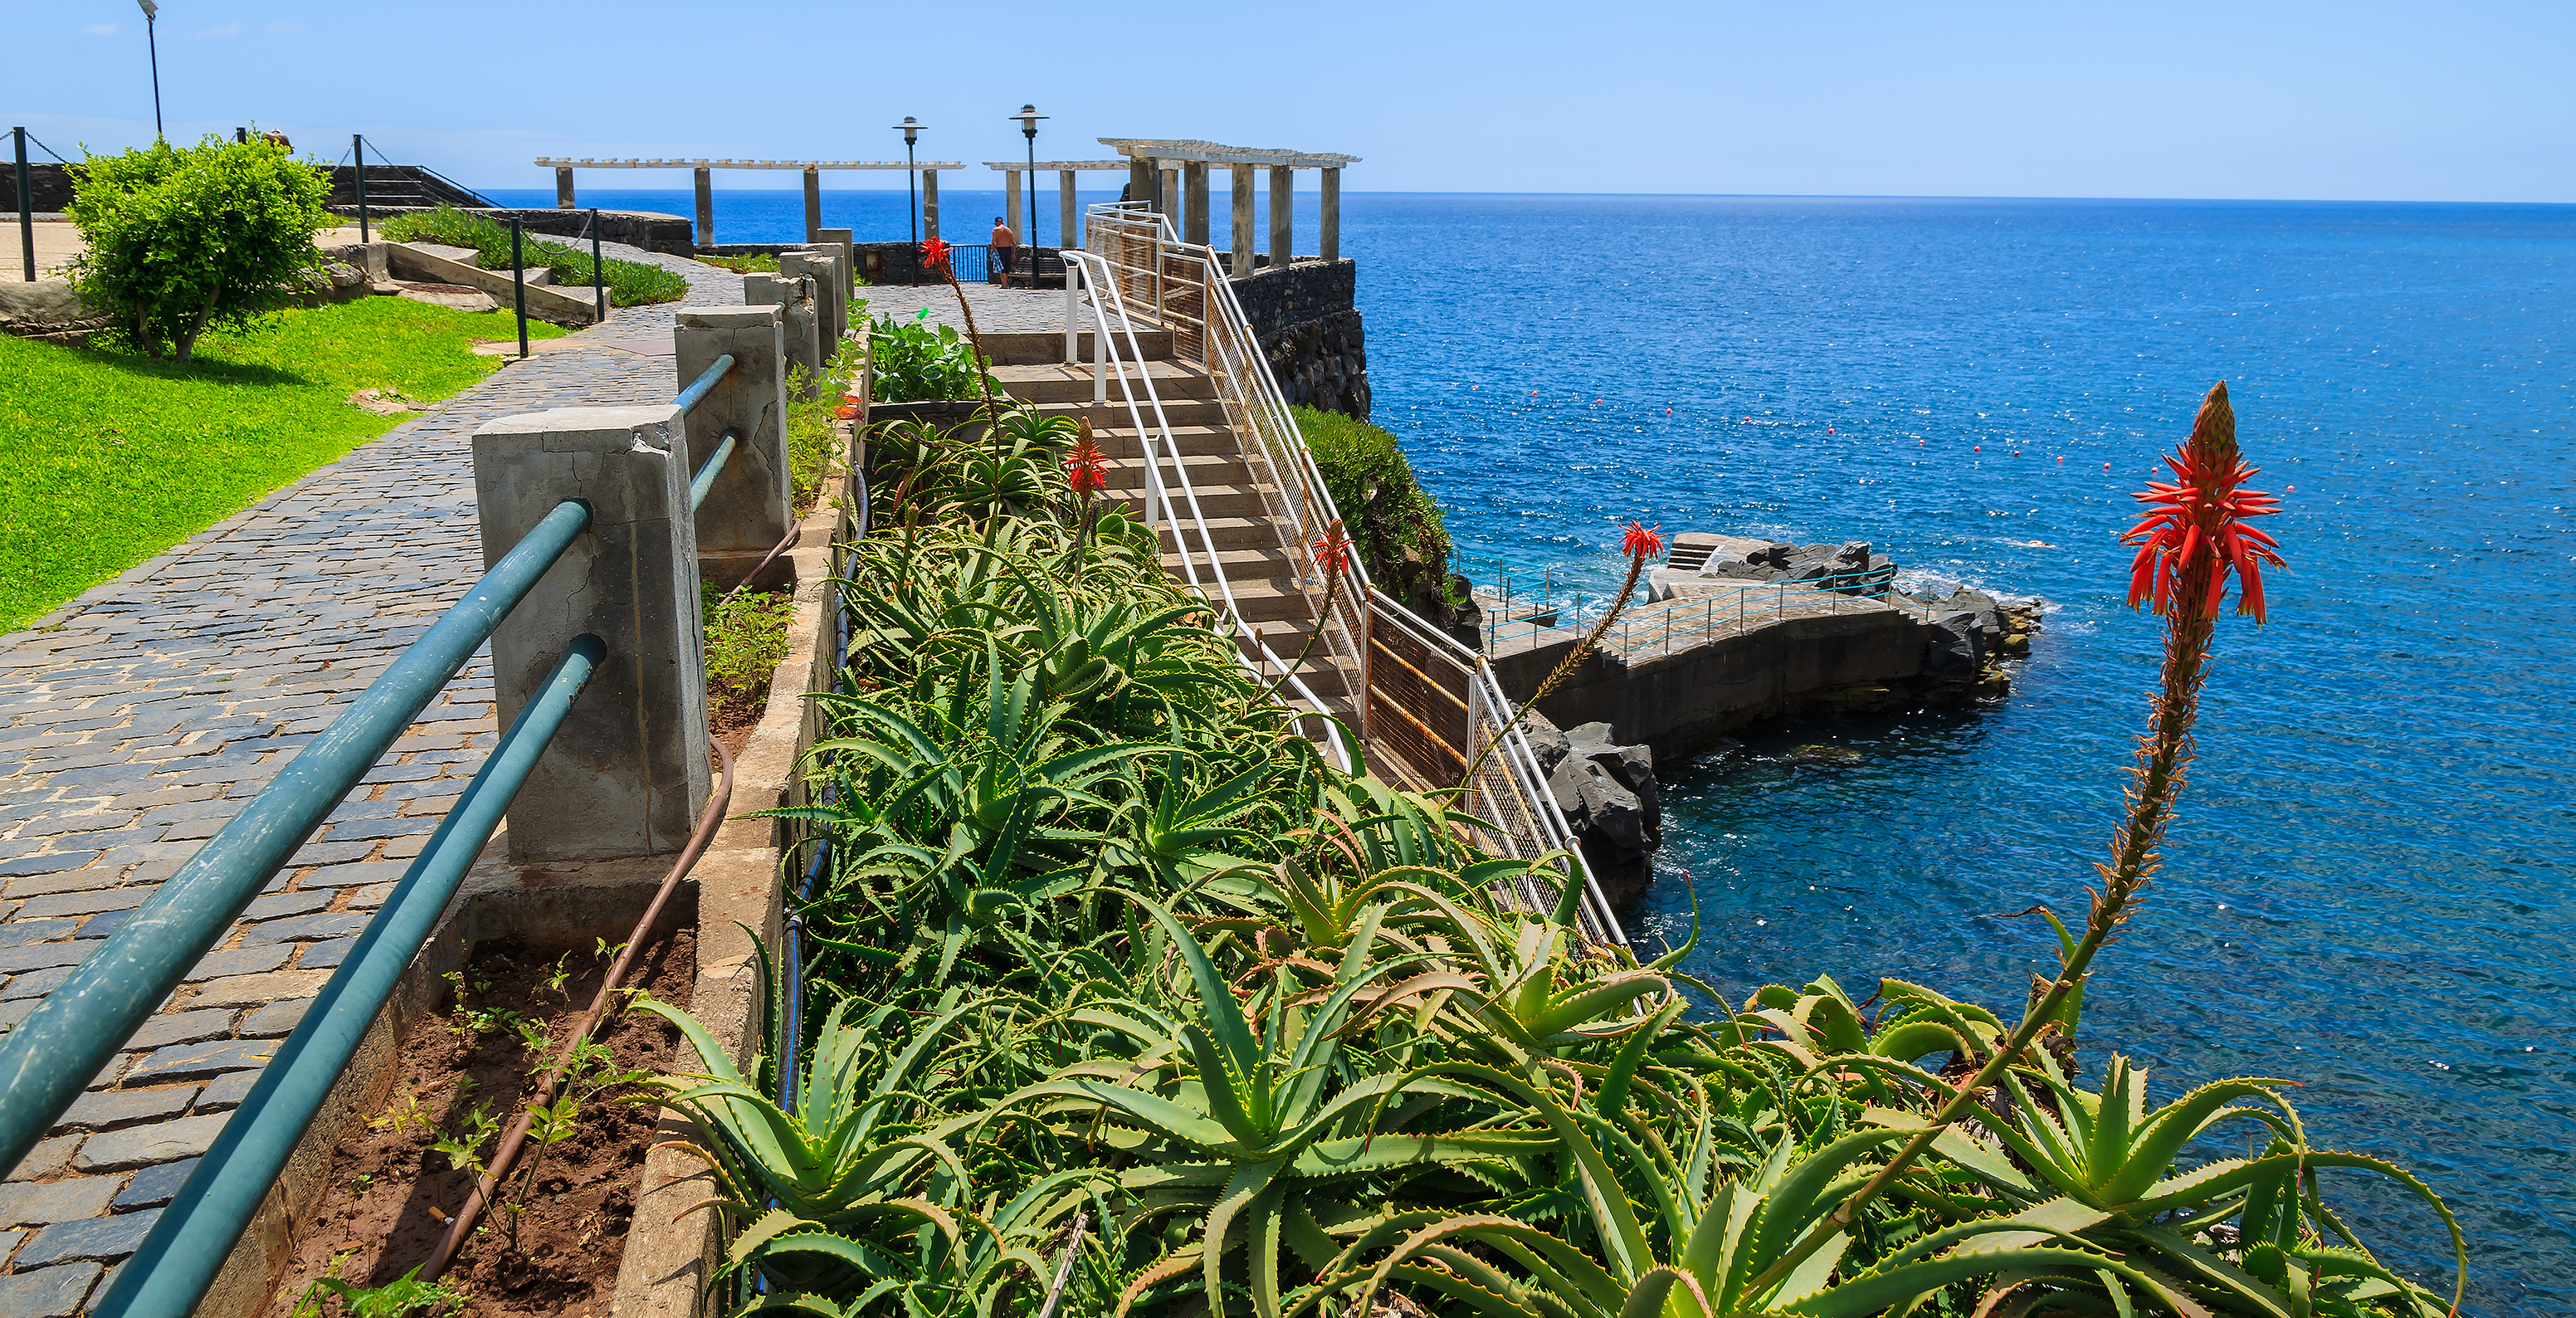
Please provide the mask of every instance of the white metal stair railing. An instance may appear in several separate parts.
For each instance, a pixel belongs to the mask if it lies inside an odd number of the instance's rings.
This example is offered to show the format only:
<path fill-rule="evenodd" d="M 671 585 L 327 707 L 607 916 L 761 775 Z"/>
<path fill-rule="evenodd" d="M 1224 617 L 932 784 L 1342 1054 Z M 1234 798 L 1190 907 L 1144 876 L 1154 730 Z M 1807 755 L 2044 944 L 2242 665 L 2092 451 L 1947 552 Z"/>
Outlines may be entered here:
<path fill-rule="evenodd" d="M 1533 748 L 1487 659 L 1376 588 L 1355 560 L 1350 569 L 1353 589 L 1330 592 L 1318 571 L 1299 575 L 1331 655 L 1351 677 L 1362 737 L 1374 761 L 1394 760 L 1424 787 L 1466 787 L 1459 805 L 1475 822 L 1489 850 L 1522 860 L 1557 853 L 1567 877 L 1584 885 L 1580 916 L 1587 937 L 1624 946 L 1628 940 L 1559 811 Z M 1175 240 L 1168 219 L 1137 202 L 1093 205 L 1088 214 L 1085 259 L 1107 267 L 1100 281 L 1124 319 L 1130 307 L 1151 307 L 1156 325 L 1173 333 L 1176 353 L 1194 351 L 1209 372 L 1283 549 L 1294 563 L 1313 564 L 1313 546 L 1340 517 L 1216 253 Z M 1515 896 L 1529 906 L 1553 901 L 1531 885 Z M 1222 571 L 1201 526 L 1208 568 L 1221 583 Z"/>
<path fill-rule="evenodd" d="M 1216 606 L 1239 641 L 1237 660 L 1261 682 L 1273 681 L 1265 667 L 1286 675 L 1285 687 L 1312 712 L 1299 718 L 1320 725 L 1316 737 L 1345 771 L 1357 763 L 1342 739 L 1343 728 L 1324 701 L 1262 642 L 1257 631 L 1246 623 L 1215 550 L 1212 537 L 1137 338 L 1109 265 L 1093 254 L 1067 248 L 1066 362 L 1074 366 L 1082 309 L 1088 305 L 1094 341 L 1093 372 L 1095 405 L 1106 405 L 1109 380 L 1114 377 L 1138 440 L 1146 484 L 1146 523 L 1158 533 L 1169 527 L 1189 588 Z M 1167 457 L 1179 485 L 1186 522 L 1162 479 L 1162 466 Z M 1198 558 L 1188 547 L 1193 530 L 1203 550 L 1207 580 L 1202 581 Z M 1140 403 L 1126 364 L 1132 359 L 1146 395 Z M 1247 648 L 1263 661 L 1258 667 L 1242 652 Z"/>

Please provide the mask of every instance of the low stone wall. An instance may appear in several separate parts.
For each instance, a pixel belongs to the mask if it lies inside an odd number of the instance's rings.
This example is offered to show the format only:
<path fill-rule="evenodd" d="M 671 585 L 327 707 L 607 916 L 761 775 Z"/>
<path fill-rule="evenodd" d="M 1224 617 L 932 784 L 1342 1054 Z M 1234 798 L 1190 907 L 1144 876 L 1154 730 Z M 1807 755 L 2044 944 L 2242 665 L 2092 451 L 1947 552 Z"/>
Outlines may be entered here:
<path fill-rule="evenodd" d="M 694 256 L 690 220 L 661 213 L 601 210 L 599 233 L 606 242 L 626 244 L 669 255 Z M 459 208 L 506 225 L 514 216 L 521 220 L 523 234 L 588 240 L 590 211 L 549 208 L 496 209 Z M 412 206 L 369 206 L 370 223 L 380 224 L 390 217 L 431 208 Z M 335 205 L 331 208 L 354 224 L 357 214 L 355 205 Z"/>
<path fill-rule="evenodd" d="M 1355 304 L 1356 262 L 1300 259 L 1284 267 L 1268 266 L 1232 280 L 1233 291 L 1266 351 L 1273 374 L 1288 402 L 1368 419 L 1371 408 L 1363 322 Z"/>

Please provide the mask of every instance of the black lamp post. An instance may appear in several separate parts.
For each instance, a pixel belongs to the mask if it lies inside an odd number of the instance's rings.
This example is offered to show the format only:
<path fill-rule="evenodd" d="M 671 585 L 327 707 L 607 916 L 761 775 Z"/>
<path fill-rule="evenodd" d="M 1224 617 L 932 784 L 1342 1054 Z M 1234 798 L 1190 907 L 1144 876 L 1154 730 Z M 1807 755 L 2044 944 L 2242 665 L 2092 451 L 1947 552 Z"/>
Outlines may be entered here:
<path fill-rule="evenodd" d="M 1036 274 L 1037 228 L 1035 217 L 1038 212 L 1035 191 L 1034 142 L 1038 132 L 1037 122 L 1050 117 L 1035 112 L 1033 104 L 1024 104 L 1022 110 L 1010 118 L 1018 121 L 1027 143 L 1029 170 L 1024 195 L 1027 201 L 1026 223 L 1029 231 L 1024 240 L 1031 253 L 1032 287 L 1035 287 Z"/>
<path fill-rule="evenodd" d="M 162 110 L 157 74 L 157 0 L 137 0 L 147 19 L 147 39 L 150 53 L 156 124 L 156 143 L 163 139 Z"/>
<path fill-rule="evenodd" d="M 902 122 L 892 127 L 903 131 L 907 150 L 908 232 L 913 243 L 918 244 L 918 202 L 915 179 L 915 148 L 919 133 L 927 126 L 919 123 L 913 116 L 906 116 Z"/>

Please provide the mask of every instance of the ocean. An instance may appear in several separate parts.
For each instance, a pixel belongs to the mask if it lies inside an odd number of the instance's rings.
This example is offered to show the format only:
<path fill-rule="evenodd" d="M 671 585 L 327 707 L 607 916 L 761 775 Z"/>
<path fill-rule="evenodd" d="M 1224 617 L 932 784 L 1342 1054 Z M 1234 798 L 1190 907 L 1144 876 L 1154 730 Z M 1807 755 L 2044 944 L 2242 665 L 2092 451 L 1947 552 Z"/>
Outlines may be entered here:
<path fill-rule="evenodd" d="M 1734 749 L 1663 768 L 1666 839 L 1655 884 L 1627 922 L 1646 941 L 1701 935 L 1685 966 L 1731 996 L 1829 974 L 1860 998 L 1891 974 L 2009 1010 L 2054 948 L 2043 923 L 1990 917 L 2044 901 L 2080 917 L 2092 862 L 2104 856 L 2161 641 L 2156 621 L 2123 608 L 2132 501 L 2215 381 L 2229 385 L 2245 452 L 2286 510 L 2268 521 L 2291 565 L 2267 576 L 2272 620 L 2222 624 L 2191 777 L 2146 906 L 2096 966 L 2083 1033 L 2088 1075 L 2114 1049 L 2151 1068 L 2155 1099 L 2233 1074 L 2281 1077 L 2318 1145 L 2377 1154 L 2415 1171 L 2447 1199 L 2472 1237 L 2471 1313 L 2532 1316 L 2576 1310 L 2576 1010 L 2566 992 L 2576 973 L 2576 645 L 2565 610 L 2576 588 L 2576 206 L 2333 203 L 1435 195 L 1344 194 L 1343 251 L 1357 260 L 1375 400 L 1467 553 L 1613 588 L 1619 523 L 1813 541 L 1865 540 L 1909 570 L 2047 602 L 2047 621 L 2008 701 L 1976 711 L 1752 728 Z M 2365 1238 L 2418 1278 L 2449 1284 L 2441 1223 L 2403 1193 L 2348 1172 L 2324 1180 Z M 791 193 L 720 195 L 719 239 L 793 241 L 802 201 Z M 869 238 L 902 237 L 902 192 L 827 194 Z M 688 213 L 686 192 L 597 194 L 598 202 Z M 981 220 L 1000 195 L 948 193 L 943 213 Z"/>

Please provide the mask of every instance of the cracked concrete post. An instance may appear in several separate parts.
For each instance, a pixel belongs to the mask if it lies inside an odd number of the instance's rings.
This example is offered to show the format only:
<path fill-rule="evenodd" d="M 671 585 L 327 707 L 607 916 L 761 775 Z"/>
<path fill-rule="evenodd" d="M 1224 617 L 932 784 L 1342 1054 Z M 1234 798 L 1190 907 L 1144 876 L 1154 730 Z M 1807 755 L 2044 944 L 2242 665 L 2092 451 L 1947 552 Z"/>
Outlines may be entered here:
<path fill-rule="evenodd" d="M 714 479 L 705 502 L 697 510 L 695 535 L 699 575 L 722 590 L 739 583 L 792 528 L 785 422 L 783 307 L 767 305 L 713 308 L 683 308 L 675 314 L 676 391 L 697 379 L 720 355 L 732 354 L 736 366 L 684 418 L 689 470 L 694 473 L 711 458 L 726 433 L 736 435 L 735 452 Z"/>
<path fill-rule="evenodd" d="M 491 647 L 499 721 L 506 728 L 579 634 L 596 634 L 608 644 L 606 656 L 508 810 L 509 854 L 516 864 L 676 853 L 690 836 L 710 789 L 699 583 L 682 417 L 675 405 L 659 405 L 562 409 L 495 419 L 474 432 L 472 449 L 484 562 L 494 564 L 563 500 L 582 499 L 593 512 L 588 529 L 493 632 Z"/>
<path fill-rule="evenodd" d="M 814 278 L 817 290 L 818 313 L 823 355 L 827 361 L 838 349 L 849 329 L 848 316 L 849 299 L 834 256 L 822 251 L 782 251 L 778 256 L 781 276 L 807 275 Z"/>
<path fill-rule="evenodd" d="M 823 228 L 818 231 L 817 244 L 837 246 L 841 268 L 842 306 L 847 307 L 855 298 L 854 230 L 846 228 Z"/>
<path fill-rule="evenodd" d="M 755 273 L 743 275 L 744 303 L 757 306 L 774 305 L 782 307 L 782 333 L 785 355 L 790 364 L 803 367 L 802 381 L 791 371 L 788 391 L 801 401 L 810 401 L 819 395 L 823 363 L 817 300 L 811 277 Z"/>

